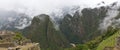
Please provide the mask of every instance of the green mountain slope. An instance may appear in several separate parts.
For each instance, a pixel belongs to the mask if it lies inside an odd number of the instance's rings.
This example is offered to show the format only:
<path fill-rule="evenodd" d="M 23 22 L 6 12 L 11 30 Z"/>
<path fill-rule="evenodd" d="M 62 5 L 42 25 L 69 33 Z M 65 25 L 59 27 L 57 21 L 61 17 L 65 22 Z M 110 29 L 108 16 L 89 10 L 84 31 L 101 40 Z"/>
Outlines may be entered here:
<path fill-rule="evenodd" d="M 120 32 L 119 34 L 120 30 L 118 29 L 114 29 L 110 27 L 109 26 L 108 30 L 101 35 L 92 40 L 87 42 L 88 43 L 80 44 L 76 44 L 76 47 L 67 48 L 64 50 L 102 50 L 106 47 L 114 47 L 114 46 L 116 42 L 116 38 L 119 37 L 119 36 Z"/>
<path fill-rule="evenodd" d="M 100 43 L 96 50 L 102 50 L 106 47 L 114 47 L 116 42 L 116 38 L 120 36 L 120 31 L 116 32 L 115 34 L 104 40 Z"/>

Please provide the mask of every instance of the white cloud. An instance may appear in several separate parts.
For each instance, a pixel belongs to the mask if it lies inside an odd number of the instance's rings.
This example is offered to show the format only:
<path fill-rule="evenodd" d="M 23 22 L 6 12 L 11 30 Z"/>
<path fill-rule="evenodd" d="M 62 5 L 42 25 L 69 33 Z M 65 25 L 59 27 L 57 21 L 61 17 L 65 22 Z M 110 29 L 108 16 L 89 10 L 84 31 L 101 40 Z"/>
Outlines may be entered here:
<path fill-rule="evenodd" d="M 96 4 L 101 3 L 99 2 L 105 1 L 106 5 L 107 5 L 113 2 L 118 1 L 116 0 L 0 0 L 0 9 L 11 10 L 19 11 L 20 12 L 24 12 L 30 15 L 35 15 L 43 13 L 49 13 L 53 11 L 55 10 L 53 9 L 61 9 L 62 7 L 69 6 L 78 5 L 82 7 L 96 7 Z"/>

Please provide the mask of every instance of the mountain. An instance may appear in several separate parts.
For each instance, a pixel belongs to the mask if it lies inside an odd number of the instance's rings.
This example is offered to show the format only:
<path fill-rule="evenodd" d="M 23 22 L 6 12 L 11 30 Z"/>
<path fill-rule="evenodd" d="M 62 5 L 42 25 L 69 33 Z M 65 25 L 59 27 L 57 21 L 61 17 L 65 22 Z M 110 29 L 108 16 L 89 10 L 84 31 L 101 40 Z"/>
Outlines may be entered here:
<path fill-rule="evenodd" d="M 86 29 L 84 31 L 88 33 L 85 33 L 86 35 L 81 34 L 84 36 L 88 37 L 87 38 L 87 39 L 91 39 L 92 37 L 92 40 L 85 41 L 85 43 L 80 43 L 75 46 L 77 47 L 73 47 L 65 49 L 66 50 L 120 50 L 119 41 L 120 43 L 119 38 L 120 34 L 119 36 L 119 31 L 120 27 L 119 29 L 120 24 L 119 21 L 120 15 L 119 11 L 120 12 L 119 8 L 120 8 L 119 6 L 115 6 L 115 2 L 114 4 L 111 5 L 113 6 L 102 7 L 99 9 L 94 10 L 96 9 L 88 9 L 84 11 L 81 12 L 83 12 L 81 17 L 81 21 L 80 22 L 82 22 L 82 24 L 83 24 L 82 28 Z M 86 40 L 85 37 L 84 38 L 83 40 Z M 102 10 L 101 12 L 99 11 Z M 72 27 L 71 25 L 70 28 Z M 80 27 L 75 27 L 78 28 Z M 88 34 L 90 33 L 91 35 Z M 84 21 L 83 23 L 82 21 Z M 77 24 L 79 24 L 78 22 Z M 68 25 L 67 23 L 66 25 Z M 79 26 L 81 26 L 80 24 Z M 73 30 L 75 30 L 74 28 Z"/>
<path fill-rule="evenodd" d="M 31 24 L 31 22 L 32 18 L 31 18 L 27 15 L 23 13 L 19 13 L 14 11 L 2 11 L 5 13 L 0 13 L 3 15 L 0 15 L 1 16 L 0 19 L 1 19 L 0 22 L 0 30 L 12 30 L 19 29 L 23 29 Z"/>
<path fill-rule="evenodd" d="M 75 44 L 80 43 L 85 43 L 90 40 L 95 38 L 100 35 L 108 29 L 108 27 L 113 26 L 111 27 L 118 28 L 120 24 L 119 23 L 119 15 L 120 17 L 119 13 L 120 15 L 119 11 L 120 13 L 119 9 L 120 5 L 119 7 L 116 2 L 108 6 L 103 6 L 95 8 L 84 8 L 80 13 L 80 10 L 76 11 L 76 12 L 73 16 L 69 14 L 68 14 L 65 16 L 64 16 L 63 20 L 60 21 L 60 23 L 59 27 L 61 31 L 67 38 L 71 43 L 77 43 Z"/>
<path fill-rule="evenodd" d="M 13 21 L 6 24 L 2 25 L 1 30 L 12 30 L 19 29 L 17 30 L 22 29 L 23 29 L 31 24 L 31 18 L 27 17 L 25 14 L 21 14 L 20 17 L 17 18 Z"/>
<path fill-rule="evenodd" d="M 39 46 L 43 49 L 41 50 L 63 50 L 63 48 L 70 47 L 70 45 L 71 43 L 76 44 L 81 44 L 86 42 L 98 36 L 99 35 L 100 35 L 99 31 L 101 30 L 98 30 L 100 20 L 101 20 L 105 17 L 107 12 L 107 8 L 106 7 L 102 7 L 100 8 L 96 8 L 92 9 L 90 8 L 86 8 L 82 10 L 82 15 L 80 15 L 79 11 L 76 11 L 76 12 L 73 16 L 69 14 L 65 15 L 63 19 L 60 21 L 59 22 L 60 25 L 59 26 L 60 29 L 59 30 L 55 29 L 54 22 L 52 22 L 52 20 L 48 15 L 44 14 L 39 15 L 34 17 L 31 22 L 31 25 L 23 29 L 22 30 L 23 35 L 30 39 L 34 42 L 39 42 L 41 46 Z"/>
<path fill-rule="evenodd" d="M 62 48 L 67 47 L 70 45 L 69 42 L 63 34 L 62 32 L 61 34 L 61 31 L 55 29 L 53 24 L 49 16 L 44 14 L 40 14 L 42 15 L 35 16 L 32 21 L 30 26 L 29 26 L 22 30 L 22 31 L 27 38 L 29 38 L 34 42 L 39 42 L 41 46 L 39 46 L 43 49 L 41 50 L 62 50 Z"/>
<path fill-rule="evenodd" d="M 96 36 L 100 35 L 98 28 L 100 23 L 100 20 L 103 20 L 106 15 L 107 11 L 107 8 L 106 7 L 102 7 L 100 8 L 96 8 L 92 9 L 90 8 L 86 8 L 82 10 L 82 15 L 80 15 L 79 11 L 76 11 L 76 14 L 75 12 L 74 16 L 69 15 L 69 14 L 65 16 L 63 20 L 61 21 L 60 25 L 60 29 L 67 37 L 70 41 L 72 43 L 84 43 L 84 42 L 89 40 L 95 37 Z"/>
<path fill-rule="evenodd" d="M 9 21 L 6 17 L 3 21 L 5 22 L 0 22 L 4 24 L 3 26 L 1 23 L 1 30 L 9 30 L 22 32 L 24 36 L 30 39 L 34 42 L 36 42 L 40 43 L 40 46 L 42 50 L 64 50 L 64 48 L 71 47 L 70 45 L 72 44 L 75 45 L 73 46 L 78 45 L 78 49 L 79 48 L 83 47 L 90 49 L 96 49 L 96 48 L 101 42 L 114 34 L 114 31 L 110 30 L 109 32 L 109 27 L 115 28 L 119 28 L 120 22 L 119 24 L 120 18 L 119 20 L 120 13 L 120 9 L 118 5 L 117 7 L 115 2 L 114 4 L 113 4 L 109 6 L 104 6 L 93 8 L 85 8 L 81 10 L 79 10 L 79 7 L 76 7 L 71 10 L 71 9 L 67 11 L 67 7 L 65 10 L 64 8 L 64 11 L 57 14 L 57 16 L 54 12 L 51 17 L 51 15 L 42 14 L 37 16 L 36 16 L 32 19 L 27 16 L 26 14 L 20 14 L 15 16 L 20 16 L 18 17 L 9 18 L 11 19 Z M 56 29 L 56 24 L 58 27 L 58 29 Z M 70 11 L 74 11 L 74 13 L 70 13 L 72 12 Z M 55 16 L 55 18 L 52 18 L 52 16 Z M 3 17 L 1 20 L 4 19 Z M 61 13 L 62 13 L 62 17 L 61 14 Z M 81 44 L 79 45 L 77 44 Z M 81 48 L 80 50 L 82 50 Z M 14 21 L 13 19 L 14 18 Z M 6 22 L 8 23 L 5 23 Z"/>

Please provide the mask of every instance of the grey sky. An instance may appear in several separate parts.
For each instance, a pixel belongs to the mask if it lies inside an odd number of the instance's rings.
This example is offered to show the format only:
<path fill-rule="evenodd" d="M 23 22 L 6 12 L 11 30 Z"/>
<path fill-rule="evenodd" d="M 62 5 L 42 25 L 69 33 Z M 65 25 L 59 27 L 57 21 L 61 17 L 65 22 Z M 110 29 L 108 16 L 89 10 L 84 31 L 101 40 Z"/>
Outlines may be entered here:
<path fill-rule="evenodd" d="M 59 9 L 65 6 L 69 6 L 78 5 L 82 7 L 96 7 L 96 3 L 97 4 L 103 1 L 107 4 L 106 5 L 110 4 L 116 1 L 119 1 L 117 0 L 0 0 L 0 9 L 9 10 L 15 10 L 16 11 L 28 13 L 29 15 L 34 14 L 47 13 L 51 13 L 49 12 L 56 10 L 54 9 Z"/>

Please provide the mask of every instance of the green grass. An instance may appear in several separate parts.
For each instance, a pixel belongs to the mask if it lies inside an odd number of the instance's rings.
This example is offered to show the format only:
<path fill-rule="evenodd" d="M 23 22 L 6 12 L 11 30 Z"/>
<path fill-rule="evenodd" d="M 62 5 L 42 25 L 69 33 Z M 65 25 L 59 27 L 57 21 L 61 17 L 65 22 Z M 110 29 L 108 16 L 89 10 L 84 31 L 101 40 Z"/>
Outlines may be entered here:
<path fill-rule="evenodd" d="M 102 50 L 106 47 L 114 47 L 115 45 L 116 39 L 119 35 L 120 37 L 120 31 L 117 32 L 108 38 L 102 41 L 99 45 L 96 50 Z"/>

